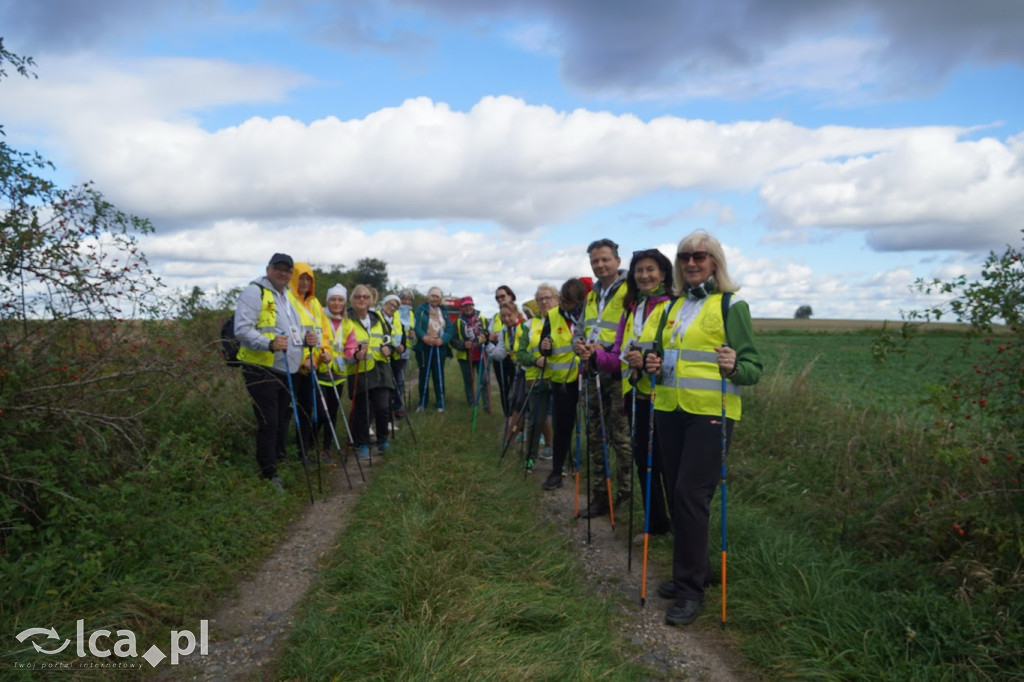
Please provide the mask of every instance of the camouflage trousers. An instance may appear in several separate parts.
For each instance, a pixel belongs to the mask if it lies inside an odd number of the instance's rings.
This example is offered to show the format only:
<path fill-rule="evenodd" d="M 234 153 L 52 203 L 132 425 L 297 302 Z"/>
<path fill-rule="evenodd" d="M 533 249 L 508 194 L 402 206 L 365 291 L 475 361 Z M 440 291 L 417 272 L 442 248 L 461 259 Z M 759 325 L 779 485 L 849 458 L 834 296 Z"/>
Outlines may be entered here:
<path fill-rule="evenodd" d="M 602 441 L 601 414 L 603 409 L 605 435 L 607 439 L 610 476 L 615 482 L 614 496 L 628 496 L 631 490 L 633 460 L 628 419 L 624 409 L 621 379 L 606 375 L 600 378 L 600 404 L 598 400 L 597 376 L 584 376 L 584 383 L 588 401 L 587 428 L 592 474 L 593 495 L 598 499 L 605 499 L 607 495 Z"/>

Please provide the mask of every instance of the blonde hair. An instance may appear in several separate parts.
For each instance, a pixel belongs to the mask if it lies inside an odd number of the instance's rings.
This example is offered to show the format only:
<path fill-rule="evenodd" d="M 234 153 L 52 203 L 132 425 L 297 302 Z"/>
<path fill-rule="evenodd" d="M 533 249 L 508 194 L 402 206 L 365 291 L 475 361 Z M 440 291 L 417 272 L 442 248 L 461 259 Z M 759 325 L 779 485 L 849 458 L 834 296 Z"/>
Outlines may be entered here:
<path fill-rule="evenodd" d="M 713 275 L 716 291 L 726 293 L 738 291 L 740 287 L 735 284 L 729 275 L 723 247 L 717 239 L 703 230 L 697 230 L 682 238 L 677 247 L 677 253 L 683 252 L 706 251 L 713 260 L 715 267 Z M 673 294 L 677 296 L 684 296 L 689 288 L 683 275 L 683 266 L 676 256 L 673 262 Z"/>

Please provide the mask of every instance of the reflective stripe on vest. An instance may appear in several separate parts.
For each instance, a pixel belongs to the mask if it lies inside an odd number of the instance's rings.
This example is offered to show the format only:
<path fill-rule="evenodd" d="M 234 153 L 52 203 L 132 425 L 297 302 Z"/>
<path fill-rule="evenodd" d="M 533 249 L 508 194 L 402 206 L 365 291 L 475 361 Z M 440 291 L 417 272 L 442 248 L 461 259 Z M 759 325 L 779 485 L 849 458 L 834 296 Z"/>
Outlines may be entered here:
<path fill-rule="evenodd" d="M 573 349 L 574 334 L 567 321 L 557 307 L 548 311 L 548 319 L 550 327 L 552 350 L 547 359 L 547 370 L 548 376 L 552 382 L 563 384 L 576 382 L 578 374 L 577 370 L 578 359 Z"/>
<path fill-rule="evenodd" d="M 645 319 L 639 339 L 634 339 L 634 312 L 632 311 L 626 316 L 622 345 L 627 348 L 631 342 L 639 346 L 642 353 L 654 350 L 656 346 L 655 339 L 658 327 L 665 309 L 669 304 L 669 299 L 657 303 Z M 649 396 L 651 391 L 650 384 L 650 375 L 645 372 L 641 372 L 636 385 L 637 391 L 644 396 Z M 628 382 L 633 370 L 622 361 L 622 385 L 623 395 L 628 395 L 632 389 L 632 385 Z"/>
<path fill-rule="evenodd" d="M 592 289 L 587 296 L 584 314 L 584 337 L 589 341 L 592 337 L 592 330 L 596 328 L 598 332 L 596 342 L 600 343 L 603 348 L 610 349 L 614 344 L 617 333 L 618 325 L 623 313 L 623 302 L 626 292 L 626 286 L 623 282 L 608 300 L 599 318 L 598 313 L 598 294 Z"/>
<path fill-rule="evenodd" d="M 261 305 L 255 328 L 259 333 L 269 339 L 273 339 L 277 334 L 277 330 L 284 327 L 277 324 L 277 313 L 275 300 L 272 289 L 261 287 Z M 240 362 L 267 367 L 272 367 L 274 363 L 274 352 L 267 350 L 255 350 L 240 344 L 237 357 Z M 300 305 L 292 296 L 290 290 L 286 289 L 286 297 L 296 308 Z"/>
<path fill-rule="evenodd" d="M 373 334 L 367 331 L 360 321 L 353 321 L 352 328 L 358 345 L 366 343 L 370 352 L 365 359 L 358 361 L 354 359 L 346 361 L 345 373 L 349 376 L 359 373 L 368 372 L 374 368 L 379 354 L 380 341 L 382 336 L 379 330 L 380 325 L 379 321 L 371 325 L 371 329 L 378 328 L 377 333 Z M 377 319 L 374 315 L 370 319 Z"/>
<path fill-rule="evenodd" d="M 679 299 L 668 309 L 662 339 L 664 349 L 662 371 L 655 400 L 655 409 L 669 412 L 681 409 L 691 414 L 710 415 L 722 415 L 722 380 L 714 348 L 722 346 L 726 341 L 721 309 L 721 294 L 717 293 L 708 297 L 695 318 L 682 334 L 673 337 L 672 330 L 685 299 Z M 738 421 L 741 417 L 742 407 L 739 387 L 727 379 L 725 383 L 727 417 Z M 676 371 L 667 377 L 664 370 L 674 362 Z"/>
<path fill-rule="evenodd" d="M 536 316 L 529 321 L 530 325 L 526 350 L 530 353 L 533 362 L 524 367 L 525 375 L 526 379 L 532 381 L 539 377 L 541 370 L 535 363 L 536 358 L 540 357 L 539 352 L 539 347 L 543 326 L 543 320 Z"/>

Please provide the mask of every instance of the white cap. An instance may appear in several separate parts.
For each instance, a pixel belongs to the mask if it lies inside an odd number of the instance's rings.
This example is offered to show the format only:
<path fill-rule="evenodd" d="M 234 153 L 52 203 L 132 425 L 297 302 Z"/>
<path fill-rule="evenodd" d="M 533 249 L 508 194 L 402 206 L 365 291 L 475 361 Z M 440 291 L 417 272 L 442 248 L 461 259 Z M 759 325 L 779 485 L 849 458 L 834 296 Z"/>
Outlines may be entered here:
<path fill-rule="evenodd" d="M 337 284 L 328 289 L 326 296 L 326 300 L 328 300 L 333 296 L 339 296 L 347 301 L 347 290 L 345 286 L 341 284 Z"/>
<path fill-rule="evenodd" d="M 393 301 L 400 304 L 400 300 L 398 296 L 393 294 L 389 294 L 382 299 L 381 305 L 382 307 L 388 303 L 388 302 Z"/>

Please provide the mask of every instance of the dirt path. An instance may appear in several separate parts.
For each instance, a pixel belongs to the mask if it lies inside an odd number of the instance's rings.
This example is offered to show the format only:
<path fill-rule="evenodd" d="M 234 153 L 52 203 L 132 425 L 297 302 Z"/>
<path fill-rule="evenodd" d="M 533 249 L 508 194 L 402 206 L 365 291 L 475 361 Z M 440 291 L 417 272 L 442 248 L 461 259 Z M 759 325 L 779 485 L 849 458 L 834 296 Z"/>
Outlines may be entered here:
<path fill-rule="evenodd" d="M 209 617 L 210 641 L 208 656 L 191 655 L 172 675 L 178 679 L 229 681 L 270 679 L 273 661 L 292 624 L 293 609 L 318 576 L 321 562 L 346 526 L 354 503 L 372 480 L 374 468 L 364 467 L 366 483 L 361 482 L 353 462 L 349 465 L 354 487 L 350 491 L 341 469 L 332 469 L 330 489 L 335 492 L 309 506 L 271 557 L 238 586 L 237 595 L 216 606 Z M 742 673 L 742 660 L 730 651 L 717 626 L 714 614 L 704 614 L 689 628 L 673 628 L 662 624 L 667 603 L 656 595 L 655 588 L 666 574 L 666 567 L 650 566 L 646 606 L 641 609 L 638 602 L 642 549 L 634 547 L 632 572 L 627 572 L 628 531 L 626 520 L 619 520 L 619 528 L 613 532 L 607 516 L 592 521 L 589 543 L 586 522 L 572 519 L 573 497 L 572 478 L 567 478 L 564 488 L 542 496 L 538 511 L 569 537 L 584 566 L 590 583 L 598 593 L 617 604 L 623 637 L 635 647 L 634 660 L 653 669 L 652 679 L 728 682 L 756 679 Z M 550 471 L 550 461 L 541 460 L 532 479 L 539 486 Z"/>
<path fill-rule="evenodd" d="M 304 514 L 285 534 L 286 538 L 254 574 L 241 582 L 235 596 L 218 605 L 208 617 L 210 640 L 208 656 L 188 656 L 175 675 L 178 679 L 219 681 L 268 679 L 267 673 L 292 624 L 293 608 L 318 577 L 321 559 L 333 548 L 337 536 L 345 529 L 354 503 L 372 481 L 375 468 L 363 464 L 364 484 L 352 458 L 348 466 L 353 486 L 351 490 L 340 466 L 329 470 L 329 490 L 334 491 L 325 498 L 317 495 L 315 504 L 308 506 Z M 382 463 L 375 457 L 377 468 Z"/>
<path fill-rule="evenodd" d="M 574 478 L 566 477 L 562 488 L 543 494 L 540 512 L 570 539 L 584 566 L 589 582 L 597 592 L 617 605 L 623 637 L 635 647 L 634 660 L 653 669 L 658 676 L 651 679 L 678 680 L 698 680 L 712 682 L 744 682 L 758 678 L 745 671 L 743 659 L 731 650 L 720 631 L 718 614 L 705 611 L 692 626 L 678 628 L 664 625 L 664 614 L 670 602 L 659 597 L 656 592 L 657 585 L 670 576 L 670 567 L 649 564 L 645 606 L 641 609 L 639 600 L 642 571 L 642 546 L 633 546 L 632 570 L 627 572 L 629 544 L 628 518 L 616 518 L 616 530 L 612 529 L 608 516 L 592 519 L 588 541 L 587 521 L 575 519 L 573 514 Z M 532 477 L 539 486 L 551 471 L 551 461 L 540 460 Z M 585 480 L 581 485 L 580 508 L 586 507 Z M 635 519 L 634 536 L 642 532 L 641 519 Z"/>

